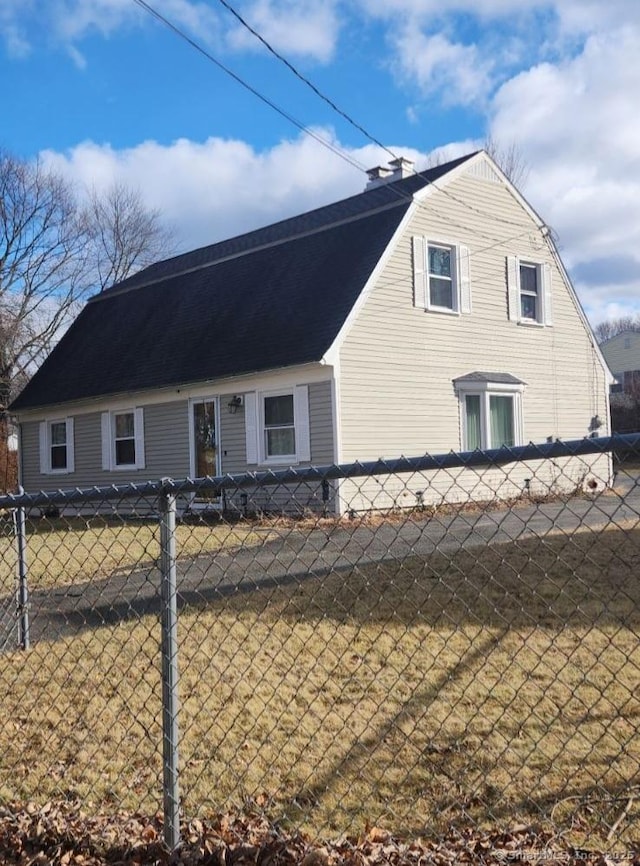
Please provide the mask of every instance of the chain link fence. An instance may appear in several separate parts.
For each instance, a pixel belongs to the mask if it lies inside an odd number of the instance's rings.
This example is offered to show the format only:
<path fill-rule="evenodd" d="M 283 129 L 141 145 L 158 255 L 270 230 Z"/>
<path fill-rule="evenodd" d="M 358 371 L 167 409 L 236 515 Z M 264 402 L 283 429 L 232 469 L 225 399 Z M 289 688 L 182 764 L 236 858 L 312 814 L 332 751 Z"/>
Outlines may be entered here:
<path fill-rule="evenodd" d="M 180 821 L 219 813 L 260 815 L 274 826 L 333 840 L 379 827 L 402 836 L 444 837 L 454 829 L 503 830 L 536 825 L 573 846 L 631 847 L 640 835 L 640 435 L 463 454 L 226 477 L 1 497 L 0 628 L 0 798 L 1 802 L 78 802 L 86 813 L 163 812 L 165 843 L 174 850 L 180 842 Z"/>

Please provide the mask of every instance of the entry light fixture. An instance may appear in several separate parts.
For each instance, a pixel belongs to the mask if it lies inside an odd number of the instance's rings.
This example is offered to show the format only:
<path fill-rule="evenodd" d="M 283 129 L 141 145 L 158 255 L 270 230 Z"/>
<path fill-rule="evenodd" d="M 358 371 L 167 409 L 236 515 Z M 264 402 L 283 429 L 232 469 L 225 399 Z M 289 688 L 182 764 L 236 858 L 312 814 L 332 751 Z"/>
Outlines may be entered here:
<path fill-rule="evenodd" d="M 243 406 L 243 397 L 240 395 L 233 395 L 227 405 L 229 414 L 236 414 L 239 407 Z"/>

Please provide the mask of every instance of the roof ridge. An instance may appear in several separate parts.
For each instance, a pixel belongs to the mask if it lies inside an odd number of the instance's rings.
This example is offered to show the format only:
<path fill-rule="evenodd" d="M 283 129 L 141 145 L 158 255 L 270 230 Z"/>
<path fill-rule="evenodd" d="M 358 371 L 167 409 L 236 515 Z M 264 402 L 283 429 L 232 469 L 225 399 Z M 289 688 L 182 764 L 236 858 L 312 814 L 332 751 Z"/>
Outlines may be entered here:
<path fill-rule="evenodd" d="M 209 259 L 205 262 L 168 273 L 162 273 L 147 280 L 129 286 L 121 284 L 121 289 L 117 284 L 105 291 L 99 293 L 90 298 L 88 303 L 97 302 L 150 286 L 151 285 L 198 271 L 261 251 L 284 244 L 369 217 L 385 211 L 403 206 L 407 207 L 414 202 L 413 193 L 404 199 L 399 199 L 361 213 L 355 214 L 302 231 L 215 258 Z M 232 238 L 226 239 L 217 243 L 223 244 L 235 239 L 244 237 L 246 235 L 239 235 Z M 298 217 L 291 217 L 280 222 L 285 222 L 289 219 L 294 220 Z M 274 223 L 262 228 L 268 228 L 279 223 Z M 303 216 L 314 211 L 309 211 L 298 216 Z M 263 229 L 256 229 L 255 232 L 259 232 Z M 253 231 L 245 234 L 251 235 Z M 135 274 L 132 279 L 139 275 Z"/>
<path fill-rule="evenodd" d="M 226 261 L 319 232 L 340 225 L 345 224 L 405 203 L 410 205 L 417 190 L 435 183 L 458 165 L 474 156 L 474 152 L 396 180 L 389 181 L 347 197 L 257 228 L 177 255 L 155 263 L 91 297 L 89 303 L 98 301 L 209 267 L 221 262 Z M 327 211 L 328 221 L 296 231 L 294 225 L 319 215 Z M 344 209 L 365 198 L 371 199 L 371 207 L 344 215 Z M 291 223 L 292 232 L 260 241 L 260 235 L 267 235 L 278 229 L 282 230 L 287 223 Z M 225 253 L 224 248 L 245 239 L 245 244 L 239 244 L 240 248 L 230 249 Z M 197 258 L 199 254 L 206 257 L 204 261 L 189 262 L 190 259 Z M 183 266 L 177 265 L 181 258 L 185 259 Z M 420 188 L 413 188 L 417 181 L 421 182 Z M 255 236 L 255 243 L 251 245 L 251 236 Z M 219 255 L 215 255 L 216 248 L 221 248 Z M 407 192 L 402 192 L 401 187 L 409 188 Z M 390 202 L 389 197 L 391 192 L 395 193 Z"/>

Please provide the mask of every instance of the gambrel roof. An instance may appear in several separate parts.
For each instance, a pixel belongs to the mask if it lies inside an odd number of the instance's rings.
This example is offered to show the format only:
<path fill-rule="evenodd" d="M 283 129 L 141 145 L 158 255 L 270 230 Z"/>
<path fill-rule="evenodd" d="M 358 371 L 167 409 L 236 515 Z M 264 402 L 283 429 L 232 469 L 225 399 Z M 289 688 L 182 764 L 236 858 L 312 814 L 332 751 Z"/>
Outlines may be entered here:
<path fill-rule="evenodd" d="M 231 239 L 156 263 L 92 298 L 11 407 L 15 411 L 120 393 L 186 384 L 320 361 L 335 339 L 408 210 L 414 193 L 439 179 L 470 158 L 472 154 L 400 180 L 388 182 L 341 201 Z"/>

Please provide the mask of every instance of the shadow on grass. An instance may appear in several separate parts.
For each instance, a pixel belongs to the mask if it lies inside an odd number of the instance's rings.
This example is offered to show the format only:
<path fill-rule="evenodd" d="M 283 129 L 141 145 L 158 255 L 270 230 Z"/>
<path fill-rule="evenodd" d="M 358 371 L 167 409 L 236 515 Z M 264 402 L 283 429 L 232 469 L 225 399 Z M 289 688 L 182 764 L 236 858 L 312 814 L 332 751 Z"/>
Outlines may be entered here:
<path fill-rule="evenodd" d="M 612 530 L 497 543 L 427 556 L 390 557 L 351 566 L 323 567 L 320 556 L 302 571 L 279 559 L 279 541 L 264 545 L 258 554 L 249 550 L 237 556 L 197 557 L 179 562 L 179 608 L 234 614 L 261 614 L 307 622 L 329 618 L 337 622 L 388 622 L 435 627 L 478 626 L 505 628 L 624 625 L 640 632 L 640 529 Z M 159 572 L 151 564 L 147 569 L 32 594 L 32 630 L 34 639 L 54 639 L 89 629 L 160 613 Z M 270 544 L 275 552 L 265 556 Z"/>
<path fill-rule="evenodd" d="M 425 643 L 432 628 L 451 639 L 470 630 L 466 645 L 454 658 L 438 660 L 407 697 L 398 699 L 358 738 L 346 731 L 337 755 L 317 772 L 304 791 L 305 806 L 294 797 L 278 803 L 294 821 L 313 814 L 326 801 L 339 795 L 342 783 L 366 773 L 373 753 L 391 749 L 386 742 L 448 700 L 452 689 L 463 691 L 478 668 L 491 673 L 496 663 L 493 653 L 510 653 L 503 641 L 515 631 L 526 641 L 533 630 L 552 634 L 545 647 L 568 630 L 640 633 L 640 529 L 609 530 L 499 543 L 426 555 L 382 556 L 376 561 L 326 568 L 318 550 L 303 570 L 281 557 L 283 539 L 241 556 L 198 557 L 180 562 L 180 612 L 197 619 L 199 612 L 228 625 L 242 620 L 275 623 L 361 627 L 374 626 L 377 634 L 402 635 L 402 630 L 425 629 L 416 640 Z M 443 735 L 423 748 L 420 784 L 433 787 L 437 775 L 439 794 L 430 801 L 442 811 L 433 817 L 462 825 L 491 820 L 508 826 L 516 816 L 548 818 L 554 811 L 565 827 L 581 818 L 602 835 L 626 804 L 619 799 L 636 781 L 640 764 L 613 785 L 599 759 L 592 762 L 593 779 L 567 778 L 560 790 L 523 793 L 483 778 L 483 743 L 458 746 Z M 157 571 L 153 568 L 34 595 L 33 635 L 37 638 L 51 640 L 160 613 Z M 587 705 L 572 725 L 579 730 L 597 722 L 604 731 L 621 717 L 638 730 L 632 707 L 611 705 L 609 715 Z M 413 825 L 405 817 L 402 824 L 412 833 L 424 831 L 424 819 Z M 608 802 L 599 817 L 589 811 L 589 802 Z M 468 718 L 475 723 L 485 710 L 472 704 Z M 496 771 L 496 757 L 486 758 L 486 776 Z M 549 723 L 562 723 L 561 710 Z M 511 648 L 513 662 L 522 647 Z"/>

